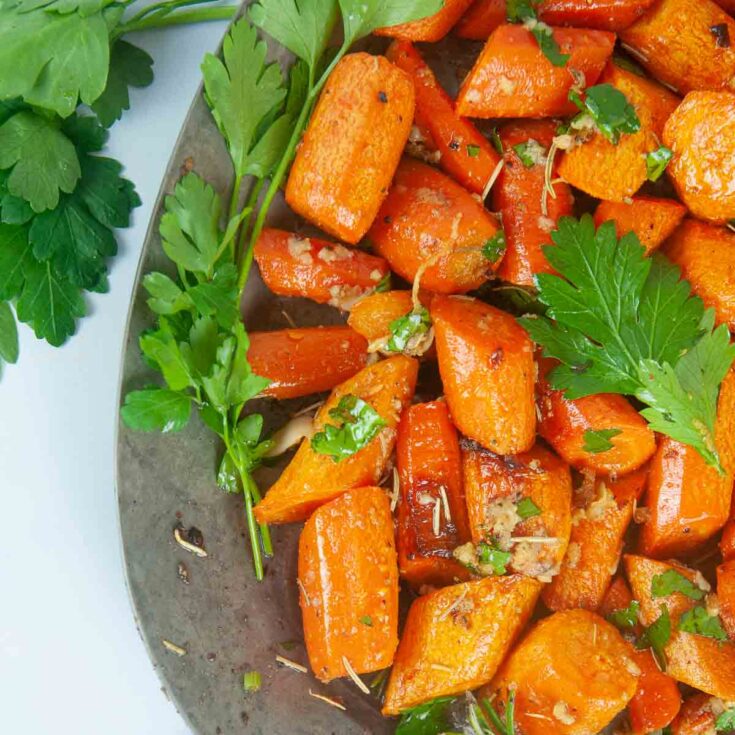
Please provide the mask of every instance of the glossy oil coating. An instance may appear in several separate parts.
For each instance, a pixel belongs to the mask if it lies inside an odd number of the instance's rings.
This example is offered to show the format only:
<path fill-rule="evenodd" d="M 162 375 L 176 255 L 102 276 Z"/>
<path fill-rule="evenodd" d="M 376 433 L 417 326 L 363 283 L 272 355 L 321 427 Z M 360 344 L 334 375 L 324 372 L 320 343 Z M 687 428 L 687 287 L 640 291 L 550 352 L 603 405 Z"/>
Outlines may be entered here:
<path fill-rule="evenodd" d="M 442 8 L 437 13 L 422 19 L 390 27 L 376 30 L 375 34 L 411 41 L 436 42 L 445 36 L 471 4 L 473 0 L 444 0 Z"/>
<path fill-rule="evenodd" d="M 677 715 L 681 706 L 681 696 L 676 681 L 661 670 L 650 649 L 633 651 L 632 658 L 639 671 L 637 691 L 628 704 L 629 720 L 634 733 L 642 735 L 667 727 Z"/>
<path fill-rule="evenodd" d="M 680 713 L 672 724 L 671 729 L 672 735 L 711 735 L 715 730 L 716 717 L 711 703 L 712 697 L 703 693 L 697 693 L 688 697 L 683 704 Z"/>
<path fill-rule="evenodd" d="M 460 38 L 485 41 L 496 28 L 506 22 L 507 11 L 506 6 L 506 0 L 475 0 L 456 25 L 453 32 Z"/>
<path fill-rule="evenodd" d="M 735 637 L 735 561 L 731 560 L 717 566 L 716 574 L 716 588 L 719 605 L 719 612 L 722 623 L 729 637 L 731 638 Z"/>
<path fill-rule="evenodd" d="M 584 27 L 610 31 L 619 31 L 629 26 L 641 17 L 649 8 L 653 6 L 656 0 L 542 0 L 538 10 L 540 19 L 551 25 L 564 25 Z"/>

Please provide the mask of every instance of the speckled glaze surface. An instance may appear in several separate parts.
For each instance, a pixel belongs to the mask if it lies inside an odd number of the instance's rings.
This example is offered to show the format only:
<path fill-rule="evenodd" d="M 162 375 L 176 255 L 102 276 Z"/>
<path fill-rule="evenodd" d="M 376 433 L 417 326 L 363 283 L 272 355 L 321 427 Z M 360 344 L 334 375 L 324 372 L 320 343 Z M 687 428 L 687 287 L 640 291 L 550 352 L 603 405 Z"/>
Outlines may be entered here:
<path fill-rule="evenodd" d="M 274 527 L 275 556 L 267 562 L 265 581 L 259 584 L 254 579 L 246 534 L 242 499 L 221 492 L 214 481 L 221 450 L 216 437 L 195 417 L 183 432 L 167 435 L 134 433 L 119 423 L 117 450 L 117 488 L 127 579 L 137 625 L 166 693 L 194 732 L 206 735 L 245 733 L 256 735 L 345 735 L 393 733 L 395 723 L 380 717 L 376 698 L 361 694 L 349 679 L 324 686 L 311 676 L 277 665 L 276 654 L 306 665 L 296 582 L 297 543 L 300 525 Z M 143 249 L 129 320 L 121 378 L 121 395 L 160 380 L 141 359 L 137 344 L 140 333 L 153 323 L 139 279 L 152 269 L 170 271 L 157 232 L 164 196 L 171 192 L 182 171 L 192 168 L 226 196 L 231 182 L 231 165 L 224 143 L 199 92 L 188 115 L 164 179 Z M 269 293 L 255 272 L 247 285 L 242 312 L 249 331 L 289 327 L 286 314 L 300 325 L 338 323 L 344 320 L 337 310 L 298 299 L 281 299 Z M 293 412 L 315 400 L 311 397 L 298 401 L 258 401 L 251 409 L 264 413 L 267 428 L 281 426 Z M 178 546 L 172 533 L 179 524 L 201 530 L 208 556 L 200 559 Z M 452 42 L 440 49 L 452 87 L 467 65 L 460 63 Z M 280 200 L 272 211 L 269 223 L 288 228 L 299 224 Z M 264 677 L 261 690 L 253 695 L 243 691 L 242 674 L 255 669 Z M 261 470 L 256 480 L 266 490 L 282 468 L 283 464 Z M 347 707 L 345 713 L 309 695 L 309 690 L 340 700 Z M 187 650 L 182 657 L 167 650 L 161 642 L 165 639 Z"/>

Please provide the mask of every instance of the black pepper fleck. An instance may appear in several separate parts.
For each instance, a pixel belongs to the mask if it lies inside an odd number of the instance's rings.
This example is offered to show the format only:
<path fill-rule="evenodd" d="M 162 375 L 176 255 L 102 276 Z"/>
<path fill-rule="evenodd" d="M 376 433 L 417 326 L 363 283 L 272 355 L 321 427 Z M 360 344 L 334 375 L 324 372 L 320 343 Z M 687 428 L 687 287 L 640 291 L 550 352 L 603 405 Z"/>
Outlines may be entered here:
<path fill-rule="evenodd" d="M 383 91 L 379 91 L 378 93 L 378 97 L 379 101 L 383 103 L 387 103 L 388 102 L 388 98 L 387 94 Z"/>
<path fill-rule="evenodd" d="M 716 42 L 716 46 L 722 48 L 730 48 L 731 43 L 728 26 L 724 23 L 723 23 L 710 26 L 709 30 L 714 37 Z"/>
<path fill-rule="evenodd" d="M 460 146 L 459 142 L 453 139 L 452 139 L 449 144 L 450 149 L 455 151 L 459 150 Z"/>
<path fill-rule="evenodd" d="M 391 224 L 392 222 L 392 217 L 390 216 L 385 216 L 384 219 L 384 223 L 387 224 Z"/>

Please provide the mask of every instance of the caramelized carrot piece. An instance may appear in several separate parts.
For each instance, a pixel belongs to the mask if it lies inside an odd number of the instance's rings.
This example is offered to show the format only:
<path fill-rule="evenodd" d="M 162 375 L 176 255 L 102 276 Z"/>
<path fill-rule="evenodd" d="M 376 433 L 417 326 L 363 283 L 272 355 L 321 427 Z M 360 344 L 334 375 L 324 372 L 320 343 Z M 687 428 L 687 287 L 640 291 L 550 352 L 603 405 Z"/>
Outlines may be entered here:
<path fill-rule="evenodd" d="M 728 561 L 718 566 L 716 571 L 717 577 L 717 592 L 720 616 L 724 627 L 728 635 L 731 639 L 735 638 L 735 561 Z"/>
<path fill-rule="evenodd" d="M 412 603 L 395 659 L 386 693 L 383 714 L 393 715 L 436 697 L 457 694 L 484 684 L 490 680 L 533 611 L 541 586 L 538 581 L 520 576 L 503 576 L 487 578 L 447 587 L 423 596 Z"/>
<path fill-rule="evenodd" d="M 586 469 L 599 473 L 623 475 L 644 465 L 656 450 L 654 435 L 645 420 L 638 414 L 624 397 L 614 394 L 598 394 L 571 400 L 564 397 L 563 391 L 552 389 L 546 377 L 554 363 L 542 358 L 539 362 L 538 403 L 540 414 L 539 433 L 569 464 L 579 470 Z M 621 432 L 609 439 L 613 447 L 605 451 L 594 452 L 585 450 L 587 445 L 586 433 L 613 429 Z"/>
<path fill-rule="evenodd" d="M 374 293 L 360 300 L 350 311 L 348 323 L 352 329 L 363 336 L 370 344 L 389 335 L 389 327 L 392 322 L 410 312 L 413 308 L 411 291 L 393 290 L 391 291 Z"/>
<path fill-rule="evenodd" d="M 384 58 L 363 53 L 345 55 L 330 76 L 318 101 L 292 166 L 286 189 L 286 200 L 293 210 L 322 229 L 346 242 L 354 244 L 360 240 L 369 228 L 384 198 L 409 134 L 414 114 L 414 96 L 413 85 L 408 77 Z"/>
<path fill-rule="evenodd" d="M 611 31 L 620 31 L 638 20 L 657 0 L 542 0 L 538 9 L 539 17 L 545 22 L 551 25 L 572 26 Z"/>
<path fill-rule="evenodd" d="M 735 521 L 732 517 L 726 524 L 723 531 L 719 546 L 724 561 L 729 561 L 735 558 Z"/>
<path fill-rule="evenodd" d="M 663 134 L 664 143 L 673 151 L 674 156 L 667 170 L 679 196 L 694 216 L 717 223 L 722 223 L 735 217 L 735 113 L 735 93 L 724 92 L 691 92 L 673 113 L 666 124 Z M 735 40 L 735 20 L 732 28 Z"/>
<path fill-rule="evenodd" d="M 313 238 L 306 238 L 282 230 L 266 228 L 262 232 L 255 246 L 254 255 L 264 282 L 272 292 L 280 295 L 305 297 L 317 302 L 347 308 L 354 301 L 372 291 L 390 271 L 385 259 L 355 249 Z"/>
<path fill-rule="evenodd" d="M 636 692 L 628 706 L 629 718 L 634 735 L 646 735 L 669 725 L 679 712 L 681 705 L 681 696 L 676 681 L 661 671 L 650 650 L 633 651 L 633 661 L 640 672 Z"/>
<path fill-rule="evenodd" d="M 500 456 L 467 441 L 462 450 L 466 498 L 472 538 L 476 542 L 485 541 L 509 549 L 512 555 L 509 567 L 513 572 L 539 578 L 543 581 L 558 573 L 570 538 L 572 485 L 569 467 L 551 452 L 538 443 L 529 451 L 519 455 Z M 538 514 L 522 519 L 520 503 L 529 502 Z"/>
<path fill-rule="evenodd" d="M 519 25 L 503 24 L 493 31 L 478 59 L 462 85 L 456 103 L 457 112 L 464 116 L 484 118 L 522 117 L 527 118 L 546 117 L 573 113 L 576 109 L 566 96 L 575 81 L 567 67 L 556 67 L 545 56 L 530 31 Z M 563 53 L 570 55 L 568 67 L 578 70 L 585 77 L 585 86 L 594 85 L 613 49 L 615 35 L 601 31 L 559 28 L 554 30 L 553 35 Z"/>
<path fill-rule="evenodd" d="M 570 184 L 595 197 L 605 200 L 620 202 L 636 193 L 647 177 L 646 154 L 658 149 L 666 120 L 676 107 L 679 101 L 675 95 L 654 82 L 610 63 L 600 77 L 600 83 L 610 84 L 624 94 L 636 111 L 641 127 L 637 133 L 623 134 L 617 144 L 610 143 L 600 132 L 595 132 L 589 140 L 565 152 L 559 167 L 560 176 Z"/>
<path fill-rule="evenodd" d="M 437 296 L 432 300 L 431 315 L 434 323 L 436 346 L 440 373 L 447 401 L 455 424 L 462 433 L 489 449 L 500 454 L 514 454 L 530 449 L 535 439 L 536 416 L 533 391 L 534 373 L 532 346 L 527 334 L 510 315 L 477 300 L 460 297 Z"/>
<path fill-rule="evenodd" d="M 472 0 L 444 0 L 442 8 L 437 13 L 422 19 L 394 26 L 382 28 L 375 31 L 375 35 L 391 37 L 410 41 L 433 42 L 441 40 L 451 29 L 471 4 Z"/>
<path fill-rule="evenodd" d="M 577 735 L 599 732 L 624 708 L 635 692 L 637 683 L 629 646 L 615 627 L 594 613 L 584 610 L 570 610 L 555 613 L 537 623 L 506 660 L 489 688 L 478 693 L 481 698 L 493 692 L 499 694 L 494 703 L 507 701 L 509 691 L 515 689 L 515 727 L 525 735 Z"/>
<path fill-rule="evenodd" d="M 414 83 L 416 99 L 415 124 L 428 140 L 432 142 L 434 150 L 438 152 L 438 162 L 440 167 L 462 185 L 474 193 L 481 194 L 494 173 L 500 159 L 495 149 L 471 122 L 458 116 L 454 109 L 453 101 L 440 85 L 433 73 L 414 46 L 408 41 L 395 41 L 386 53 L 389 60 L 410 75 Z"/>
<path fill-rule="evenodd" d="M 496 28 L 506 22 L 506 0 L 475 0 L 454 28 L 454 33 L 460 38 L 485 41 Z"/>
<path fill-rule="evenodd" d="M 703 693 L 695 693 L 686 699 L 682 706 L 679 714 L 671 726 L 671 735 L 712 735 L 715 731 L 716 716 L 714 711 L 720 712 L 720 708 L 713 705 L 713 697 Z"/>
<path fill-rule="evenodd" d="M 695 572 L 680 564 L 655 561 L 641 556 L 627 555 L 623 558 L 634 597 L 640 602 L 640 617 L 644 625 L 651 625 L 661 615 L 661 606 L 665 604 L 671 619 L 671 638 L 665 649 L 667 662 L 666 673 L 676 680 L 728 701 L 735 697 L 735 644 L 728 642 L 720 642 L 712 638 L 677 630 L 680 616 L 699 603 L 680 593 L 676 593 L 663 597 L 653 597 L 651 587 L 653 577 L 673 569 L 696 584 L 699 578 Z"/>
<path fill-rule="evenodd" d="M 254 508 L 255 515 L 259 523 L 285 523 L 305 520 L 315 509 L 352 488 L 376 484 L 380 478 L 394 446 L 397 426 L 402 412 L 412 399 L 417 376 L 417 361 L 400 355 L 368 366 L 351 378 L 335 388 L 314 419 L 315 432 L 323 430 L 325 424 L 334 422 L 329 413 L 345 395 L 353 395 L 367 402 L 387 424 L 374 439 L 354 454 L 337 463 L 330 456 L 316 452 L 308 440 L 302 442 L 292 460 L 261 502 Z"/>
<path fill-rule="evenodd" d="M 731 39 L 735 38 L 735 21 L 711 0 L 659 0 L 648 13 L 630 27 L 620 32 L 620 38 L 631 50 L 637 59 L 652 75 L 683 93 L 693 90 L 731 88 L 732 80 L 735 76 L 735 48 L 719 46 L 713 27 L 724 24 Z"/>
<path fill-rule="evenodd" d="M 268 378 L 272 381 L 263 394 L 277 399 L 294 398 L 329 390 L 351 377 L 367 364 L 367 344 L 364 338 L 348 326 L 319 327 L 287 329 L 275 331 L 250 333 L 250 346 L 248 352 L 248 359 L 255 374 Z"/>
<path fill-rule="evenodd" d="M 397 541 L 400 574 L 416 591 L 424 585 L 443 586 L 469 577 L 467 569 L 454 560 L 452 554 L 453 549 L 469 540 L 469 534 L 458 437 L 449 415 L 445 400 L 413 405 L 404 414 L 399 426 L 396 447 L 397 466 L 400 482 L 400 500 L 398 504 Z"/>
<path fill-rule="evenodd" d="M 663 254 L 681 268 L 683 278 L 690 282 L 693 292 L 702 299 L 706 306 L 714 308 L 717 322 L 727 324 L 730 329 L 735 329 L 735 234 L 728 229 L 693 220 L 684 221 L 663 248 Z"/>
<path fill-rule="evenodd" d="M 599 227 L 605 221 L 615 222 L 618 238 L 629 232 L 635 233 L 648 254 L 654 251 L 674 232 L 686 213 L 686 208 L 675 200 L 643 196 L 639 196 L 625 202 L 601 201 L 594 214 L 595 227 Z"/>
<path fill-rule="evenodd" d="M 376 251 L 390 263 L 392 269 L 407 280 L 413 281 L 421 267 L 425 268 L 420 283 L 427 289 L 441 293 L 460 293 L 479 287 L 497 267 L 497 260 L 492 262 L 483 255 L 482 248 L 498 231 L 497 221 L 468 191 L 439 171 L 419 161 L 405 158 L 399 166 L 391 189 L 368 236 Z"/>
<path fill-rule="evenodd" d="M 506 242 L 506 252 L 497 274 L 502 280 L 521 285 L 535 286 L 535 274 L 554 272 L 543 253 L 542 246 L 551 244 L 550 231 L 554 228 L 559 217 L 572 214 L 574 200 L 569 186 L 563 182 L 555 183 L 556 198 L 546 197 L 546 213 L 543 207 L 545 180 L 545 169 L 546 155 L 554 137 L 556 126 L 552 121 L 521 121 L 506 124 L 500 131 L 500 138 L 503 144 L 505 164 L 492 191 L 492 207 L 501 213 Z M 526 166 L 513 146 L 525 146 L 527 150 L 535 153 L 531 166 Z M 557 171 L 552 169 L 552 178 L 556 178 Z"/>
<path fill-rule="evenodd" d="M 393 534 L 393 519 L 385 492 L 380 487 L 364 487 L 346 493 L 315 511 L 304 526 L 299 543 L 298 573 L 305 642 L 311 668 L 318 679 L 325 682 L 348 675 L 348 664 L 357 674 L 373 672 L 391 665 L 398 642 L 398 576 Z"/>

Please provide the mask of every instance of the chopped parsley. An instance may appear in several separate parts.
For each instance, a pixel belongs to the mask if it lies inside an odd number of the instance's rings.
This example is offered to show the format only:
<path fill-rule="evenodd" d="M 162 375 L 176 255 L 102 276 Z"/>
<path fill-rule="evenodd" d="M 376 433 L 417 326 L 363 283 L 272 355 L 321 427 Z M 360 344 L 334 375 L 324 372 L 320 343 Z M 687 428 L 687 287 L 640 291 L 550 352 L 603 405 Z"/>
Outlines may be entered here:
<path fill-rule="evenodd" d="M 504 152 L 504 147 L 499 135 L 496 127 L 492 127 L 494 128 L 490 131 L 490 140 L 492 144 L 498 153 L 502 155 Z"/>
<path fill-rule="evenodd" d="M 583 115 L 588 115 L 602 135 L 611 143 L 617 144 L 622 134 L 627 133 L 631 134 L 638 132 L 641 128 L 640 121 L 634 108 L 623 93 L 608 83 L 586 88 L 584 101 L 576 90 L 570 90 L 569 98 L 580 110 Z"/>
<path fill-rule="evenodd" d="M 735 707 L 730 709 L 726 710 L 719 715 L 715 723 L 715 727 L 718 732 L 729 732 L 735 730 Z"/>
<path fill-rule="evenodd" d="M 390 336 L 386 346 L 386 351 L 399 353 L 404 351 L 429 331 L 432 322 L 428 310 L 422 307 L 392 321 L 389 326 Z"/>
<path fill-rule="evenodd" d="M 584 442 L 583 451 L 593 454 L 603 453 L 614 448 L 614 444 L 609 440 L 622 433 L 621 429 L 615 428 L 592 430 L 586 430 L 583 436 Z"/>
<path fill-rule="evenodd" d="M 449 730 L 451 726 L 449 719 L 449 710 L 455 699 L 451 697 L 440 697 L 404 711 L 395 731 L 395 735 L 439 735 Z"/>
<path fill-rule="evenodd" d="M 541 510 L 530 497 L 525 497 L 519 501 L 516 506 L 516 510 L 519 516 L 524 520 L 528 518 L 540 515 L 542 511 Z"/>
<path fill-rule="evenodd" d="M 640 650 L 647 648 L 651 649 L 662 670 L 666 670 L 666 662 L 665 647 L 669 642 L 671 635 L 671 621 L 668 609 L 663 603 L 660 607 L 660 615 L 652 624 L 645 628 L 644 632 L 635 645 Z"/>
<path fill-rule="evenodd" d="M 251 671 L 245 673 L 243 676 L 243 689 L 248 692 L 256 692 L 261 688 L 262 682 L 262 675 L 257 671 Z"/>
<path fill-rule="evenodd" d="M 662 145 L 657 149 L 646 154 L 646 162 L 647 176 L 648 180 L 655 182 L 661 177 L 673 157 L 673 151 L 667 147 Z"/>
<path fill-rule="evenodd" d="M 507 571 L 507 566 L 510 562 L 511 558 L 511 553 L 500 549 L 481 540 L 476 549 L 478 559 L 481 565 L 489 565 L 493 570 L 495 575 L 504 575 Z"/>
<path fill-rule="evenodd" d="M 607 616 L 607 620 L 621 630 L 629 630 L 635 627 L 639 621 L 638 617 L 640 609 L 640 603 L 636 600 L 632 600 L 627 607 L 614 611 Z"/>
<path fill-rule="evenodd" d="M 506 242 L 504 230 L 499 230 L 494 236 L 486 241 L 482 248 L 482 253 L 485 258 L 495 264 L 504 254 L 506 249 Z"/>
<path fill-rule="evenodd" d="M 558 44 L 553 35 L 552 27 L 538 20 L 536 9 L 539 0 L 509 0 L 506 4 L 506 17 L 510 23 L 522 23 L 533 35 L 546 58 L 555 66 L 562 67 L 566 66 L 570 56 L 562 53 Z"/>
<path fill-rule="evenodd" d="M 466 149 L 468 156 L 474 158 L 479 156 L 480 150 L 480 146 L 472 144 L 467 144 Z"/>
<path fill-rule="evenodd" d="M 547 149 L 534 139 L 529 139 L 528 141 L 514 145 L 513 149 L 516 153 L 525 167 L 530 168 L 537 164 L 544 164 L 546 161 Z"/>
<path fill-rule="evenodd" d="M 664 597 L 676 593 L 680 593 L 694 600 L 701 600 L 705 597 L 705 592 L 683 575 L 674 569 L 668 569 L 664 573 L 653 576 L 651 584 L 651 592 L 654 597 Z"/>
<path fill-rule="evenodd" d="M 391 290 L 391 273 L 387 272 L 381 279 L 374 288 L 374 292 L 379 293 L 386 292 Z"/>
<path fill-rule="evenodd" d="M 495 545 L 481 540 L 477 545 L 469 542 L 455 548 L 453 554 L 454 558 L 474 573 L 481 576 L 499 576 L 507 573 L 507 565 L 511 562 L 512 554 L 499 548 Z"/>
<path fill-rule="evenodd" d="M 728 636 L 723 628 L 720 620 L 718 616 L 709 614 L 704 606 L 698 605 L 683 614 L 679 620 L 678 628 L 681 631 L 699 635 L 717 640 L 723 642 L 728 640 Z"/>
<path fill-rule="evenodd" d="M 367 615 L 360 617 L 360 622 L 364 625 L 371 627 L 373 626 L 373 621 L 371 616 Z"/>

